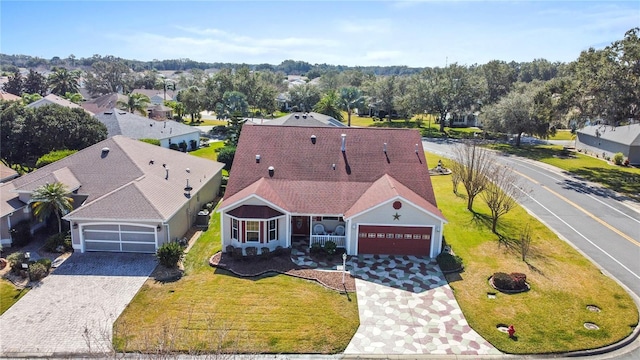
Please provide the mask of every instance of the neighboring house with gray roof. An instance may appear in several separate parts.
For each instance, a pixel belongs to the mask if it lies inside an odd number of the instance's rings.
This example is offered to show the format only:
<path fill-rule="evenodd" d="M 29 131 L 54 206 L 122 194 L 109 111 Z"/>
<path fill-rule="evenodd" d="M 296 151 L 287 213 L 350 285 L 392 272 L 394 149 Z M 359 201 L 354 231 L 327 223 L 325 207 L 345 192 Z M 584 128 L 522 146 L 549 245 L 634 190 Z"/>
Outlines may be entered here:
<path fill-rule="evenodd" d="M 72 102 L 68 100 L 53 94 L 49 94 L 41 99 L 27 105 L 26 107 L 31 108 L 37 108 L 43 106 L 53 104 L 73 109 L 76 108 L 82 109 L 91 115 L 95 115 L 92 112 L 82 108 L 81 106 Z"/>
<path fill-rule="evenodd" d="M 118 102 L 122 102 L 126 104 L 128 101 L 128 96 L 116 93 L 112 93 L 110 94 L 106 94 L 91 100 L 84 102 L 80 104 L 84 109 L 93 113 L 94 114 L 99 114 L 103 112 L 108 111 L 114 108 L 118 107 Z"/>
<path fill-rule="evenodd" d="M 160 147 L 117 135 L 0 186 L 0 232 L 3 243 L 11 243 L 9 229 L 20 220 L 30 219 L 34 225 L 38 224 L 31 214 L 29 205 L 33 191 L 44 184 L 58 182 L 65 184 L 73 201 L 74 209 L 62 218 L 70 223 L 73 248 L 77 251 L 102 251 L 154 253 L 164 243 L 181 238 L 195 223 L 199 212 L 205 204 L 212 201 L 217 197 L 221 182 L 221 172 L 224 164 Z"/>
<path fill-rule="evenodd" d="M 164 104 L 164 101 L 171 101 L 175 99 L 177 92 L 173 90 L 166 90 L 166 94 L 164 90 L 146 89 L 134 89 L 130 94 L 140 93 L 145 95 L 149 97 L 151 101 L 151 104 L 156 105 L 160 104 L 160 105 Z"/>
<path fill-rule="evenodd" d="M 613 158 L 614 155 L 619 152 L 629 159 L 629 164 L 640 164 L 640 124 L 633 124 L 631 125 L 615 127 L 606 125 L 597 125 L 587 126 L 577 131 L 576 144 L 576 148 L 585 150 Z"/>
<path fill-rule="evenodd" d="M 15 178 L 19 176 L 18 175 L 17 171 L 9 167 L 2 163 L 0 163 L 0 183 L 6 182 Z"/>
<path fill-rule="evenodd" d="M 261 125 L 273 125 L 296 126 L 327 127 L 325 126 L 336 127 L 346 127 L 346 125 L 333 117 L 314 112 L 307 113 L 295 112 L 275 119 L 262 121 L 254 119 L 254 123 Z"/>
<path fill-rule="evenodd" d="M 135 139 L 156 139 L 160 141 L 162 147 L 169 148 L 171 144 L 179 144 L 184 140 L 190 150 L 195 143 L 195 149 L 199 148 L 200 132 L 198 128 L 189 126 L 172 120 L 167 120 L 159 121 L 144 117 L 114 108 L 94 116 L 107 127 L 108 133 L 108 137 L 119 135 L 123 135 Z"/>

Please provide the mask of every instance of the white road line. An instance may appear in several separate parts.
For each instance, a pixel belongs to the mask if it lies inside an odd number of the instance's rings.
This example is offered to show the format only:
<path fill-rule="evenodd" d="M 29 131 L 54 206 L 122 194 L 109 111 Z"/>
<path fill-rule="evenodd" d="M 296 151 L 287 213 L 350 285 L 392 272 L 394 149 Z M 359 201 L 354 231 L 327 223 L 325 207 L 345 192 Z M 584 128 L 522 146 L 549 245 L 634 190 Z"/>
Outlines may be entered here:
<path fill-rule="evenodd" d="M 608 204 L 592 195 L 574 186 L 567 184 L 568 187 L 573 189 L 581 193 L 602 204 L 624 216 L 640 224 L 640 220 L 637 219 Z M 523 164 L 518 164 L 518 165 L 528 169 L 539 174 L 547 177 L 553 180 L 559 182 L 563 179 L 554 178 L 553 176 L 549 175 Z M 529 163 L 518 159 L 509 159 L 515 162 L 518 161 L 530 165 Z M 569 180 L 574 180 L 570 177 L 563 177 Z"/>
<path fill-rule="evenodd" d="M 539 205 L 549 213 L 559 220 L 572 230 L 589 243 L 596 248 L 606 255 L 616 263 L 640 280 L 640 276 L 635 273 L 630 269 L 615 258 L 593 242 L 580 232 L 569 224 L 556 214 L 539 202 L 525 191 L 520 190 L 528 197 Z"/>

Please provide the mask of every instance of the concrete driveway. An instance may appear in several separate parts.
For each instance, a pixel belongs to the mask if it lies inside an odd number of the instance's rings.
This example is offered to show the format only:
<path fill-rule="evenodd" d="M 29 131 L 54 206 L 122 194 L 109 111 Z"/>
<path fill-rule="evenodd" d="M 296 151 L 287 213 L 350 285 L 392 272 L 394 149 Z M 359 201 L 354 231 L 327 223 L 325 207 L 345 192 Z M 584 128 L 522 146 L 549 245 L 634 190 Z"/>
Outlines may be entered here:
<path fill-rule="evenodd" d="M 42 281 L 0 317 L 0 356 L 62 356 L 69 354 L 104 352 L 111 350 L 112 325 L 146 280 L 157 264 L 155 256 L 148 254 L 86 253 L 75 253 L 49 276 Z"/>
<path fill-rule="evenodd" d="M 347 357 L 360 357 L 370 355 L 415 355 L 420 354 L 443 355 L 497 355 L 501 353 L 469 327 L 446 280 L 435 262 L 410 256 L 367 256 L 360 258 L 354 266 L 360 322 L 359 328 L 344 352 Z"/>

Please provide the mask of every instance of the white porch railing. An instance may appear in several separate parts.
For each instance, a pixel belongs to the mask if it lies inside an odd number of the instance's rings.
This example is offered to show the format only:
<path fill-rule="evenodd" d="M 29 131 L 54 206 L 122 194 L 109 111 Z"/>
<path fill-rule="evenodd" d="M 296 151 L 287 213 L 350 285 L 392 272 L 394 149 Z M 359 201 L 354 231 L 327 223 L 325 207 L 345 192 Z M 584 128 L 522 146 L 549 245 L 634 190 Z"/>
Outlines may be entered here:
<path fill-rule="evenodd" d="M 345 248 L 346 246 L 345 242 L 346 238 L 345 236 L 329 235 L 311 235 L 310 242 L 310 246 L 314 244 L 314 243 L 318 243 L 322 246 L 324 246 L 327 241 L 331 241 L 333 242 L 339 247 Z"/>

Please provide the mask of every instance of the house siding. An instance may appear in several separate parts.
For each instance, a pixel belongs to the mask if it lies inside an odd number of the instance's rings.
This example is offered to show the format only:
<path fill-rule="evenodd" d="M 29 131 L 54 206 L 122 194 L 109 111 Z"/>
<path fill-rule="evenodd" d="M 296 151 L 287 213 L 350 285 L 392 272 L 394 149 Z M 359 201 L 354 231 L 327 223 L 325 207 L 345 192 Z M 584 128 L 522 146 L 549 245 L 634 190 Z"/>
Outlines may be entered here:
<path fill-rule="evenodd" d="M 18 209 L 11 215 L 4 216 L 0 220 L 0 243 L 3 245 L 11 245 L 11 239 L 10 230 L 14 225 L 23 220 L 28 220 L 30 217 L 29 213 L 24 213 L 23 209 Z"/>
<path fill-rule="evenodd" d="M 196 132 L 187 134 L 175 136 L 163 139 L 160 140 L 161 146 L 168 149 L 171 143 L 179 144 L 183 141 L 186 141 L 189 151 L 191 146 L 190 141 L 192 140 L 196 140 L 198 148 L 200 145 L 200 132 Z"/>
<path fill-rule="evenodd" d="M 439 218 L 427 214 L 422 210 L 403 200 L 399 200 L 402 204 L 401 208 L 397 210 L 393 208 L 393 201 L 384 204 L 371 210 L 350 219 L 347 225 L 348 248 L 347 250 L 349 254 L 357 254 L 358 229 L 358 225 L 400 226 L 432 226 L 438 229 L 442 229 L 443 222 Z M 441 231 L 434 231 L 431 237 L 431 244 L 430 257 L 435 257 L 440 252 L 442 241 L 442 235 Z M 393 220 L 396 213 L 400 215 L 398 220 Z"/>

